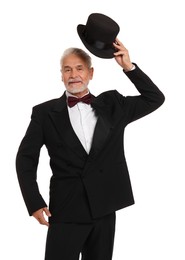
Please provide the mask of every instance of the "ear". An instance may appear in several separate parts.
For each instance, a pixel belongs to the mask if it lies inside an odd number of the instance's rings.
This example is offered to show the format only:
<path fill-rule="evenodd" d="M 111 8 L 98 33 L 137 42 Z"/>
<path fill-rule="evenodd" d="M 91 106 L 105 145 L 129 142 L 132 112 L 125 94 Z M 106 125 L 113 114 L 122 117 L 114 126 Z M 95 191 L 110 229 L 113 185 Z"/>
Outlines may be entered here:
<path fill-rule="evenodd" d="M 90 80 L 92 80 L 94 73 L 94 68 L 92 66 L 90 69 Z"/>
<path fill-rule="evenodd" d="M 63 77 L 62 69 L 60 70 L 61 74 L 61 79 L 63 83 L 63 80 L 64 82 Z"/>

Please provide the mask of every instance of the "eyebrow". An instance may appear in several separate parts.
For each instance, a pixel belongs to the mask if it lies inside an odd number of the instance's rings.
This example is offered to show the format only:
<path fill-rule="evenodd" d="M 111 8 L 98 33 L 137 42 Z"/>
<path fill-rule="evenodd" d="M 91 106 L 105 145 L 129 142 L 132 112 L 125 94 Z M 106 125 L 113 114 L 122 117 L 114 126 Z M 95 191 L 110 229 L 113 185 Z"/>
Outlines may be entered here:
<path fill-rule="evenodd" d="M 81 68 L 85 66 L 80 64 L 74 67 L 76 67 L 77 68 Z M 69 68 L 70 70 L 71 66 L 67 65 L 65 65 L 64 68 L 65 69 Z"/>
<path fill-rule="evenodd" d="M 80 64 L 80 65 L 75 66 L 79 68 L 80 67 L 84 67 L 84 66 Z"/>

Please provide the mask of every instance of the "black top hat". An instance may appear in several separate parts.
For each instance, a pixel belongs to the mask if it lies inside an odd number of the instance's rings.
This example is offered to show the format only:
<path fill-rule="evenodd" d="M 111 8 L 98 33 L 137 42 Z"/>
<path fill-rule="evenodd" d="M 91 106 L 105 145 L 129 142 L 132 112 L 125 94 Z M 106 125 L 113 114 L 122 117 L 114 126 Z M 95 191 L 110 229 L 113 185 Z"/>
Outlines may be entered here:
<path fill-rule="evenodd" d="M 88 18 L 86 25 L 81 25 L 80 23 L 77 27 L 77 31 L 79 35 L 80 38 L 87 49 L 96 56 L 97 56 L 101 58 L 113 58 L 114 56 L 114 52 L 116 51 L 113 45 L 113 43 L 115 40 L 120 28 L 119 27 L 117 23 L 109 17 L 105 15 L 98 13 L 92 13 Z"/>

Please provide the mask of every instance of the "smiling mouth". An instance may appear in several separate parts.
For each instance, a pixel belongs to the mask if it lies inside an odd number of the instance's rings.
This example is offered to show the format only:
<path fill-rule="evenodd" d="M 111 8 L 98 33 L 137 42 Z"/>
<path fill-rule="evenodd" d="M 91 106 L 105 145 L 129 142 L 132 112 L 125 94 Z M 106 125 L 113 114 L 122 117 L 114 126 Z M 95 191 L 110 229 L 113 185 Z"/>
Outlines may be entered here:
<path fill-rule="evenodd" d="M 68 83 L 69 85 L 74 84 L 82 83 L 82 81 L 77 80 L 79 81 L 76 80 L 74 81 L 69 81 Z"/>

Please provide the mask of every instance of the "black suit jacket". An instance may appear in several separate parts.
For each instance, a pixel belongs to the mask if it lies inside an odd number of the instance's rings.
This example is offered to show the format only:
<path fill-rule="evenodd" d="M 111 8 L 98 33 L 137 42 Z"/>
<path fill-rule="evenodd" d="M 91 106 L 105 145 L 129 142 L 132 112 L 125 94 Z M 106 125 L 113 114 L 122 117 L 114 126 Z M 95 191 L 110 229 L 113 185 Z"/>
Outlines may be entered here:
<path fill-rule="evenodd" d="M 141 71 L 136 64 L 136 69 L 126 73 L 126 74 L 136 87 L 141 95 L 124 97 L 115 90 L 105 92 L 101 94 L 93 100 L 92 105 L 98 117 L 93 138 L 92 147 L 89 154 L 87 154 L 75 133 L 70 123 L 66 102 L 66 97 L 64 93 L 61 98 L 52 100 L 38 105 L 34 107 L 30 123 L 24 138 L 21 143 L 17 154 L 16 163 L 18 178 L 24 199 L 30 215 L 38 209 L 47 206 L 40 193 L 36 179 L 40 149 L 44 145 L 46 146 L 50 157 L 50 165 L 53 173 L 50 184 L 50 199 L 49 206 L 52 216 L 49 221 L 52 222 L 72 221 L 79 222 L 89 222 L 93 218 L 97 218 L 133 204 L 134 200 L 128 171 L 124 153 L 124 140 L 123 136 L 125 127 L 131 122 L 140 118 L 150 113 L 158 108 L 164 101 L 164 96 L 148 76 Z"/>

